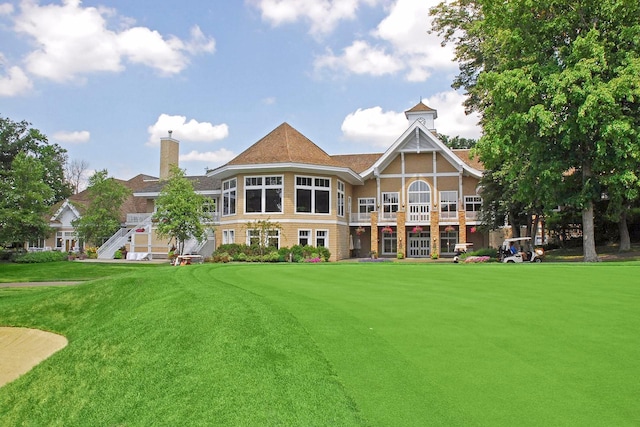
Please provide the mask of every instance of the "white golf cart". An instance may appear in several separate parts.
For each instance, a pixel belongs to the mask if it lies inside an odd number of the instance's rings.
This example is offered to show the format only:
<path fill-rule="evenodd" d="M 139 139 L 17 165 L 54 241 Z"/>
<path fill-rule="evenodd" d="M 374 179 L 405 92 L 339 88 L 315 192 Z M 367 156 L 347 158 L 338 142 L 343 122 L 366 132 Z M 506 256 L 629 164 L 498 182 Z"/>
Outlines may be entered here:
<path fill-rule="evenodd" d="M 467 252 L 471 250 L 473 246 L 473 243 L 458 243 L 455 245 L 454 252 L 454 256 L 453 261 L 454 263 L 458 263 L 460 258 L 460 255 Z"/>
<path fill-rule="evenodd" d="M 499 249 L 499 258 L 501 262 L 506 263 L 539 262 L 541 262 L 544 255 L 544 250 L 541 248 L 534 248 L 531 237 L 520 237 L 518 238 L 513 238 L 505 239 L 502 245 Z"/>

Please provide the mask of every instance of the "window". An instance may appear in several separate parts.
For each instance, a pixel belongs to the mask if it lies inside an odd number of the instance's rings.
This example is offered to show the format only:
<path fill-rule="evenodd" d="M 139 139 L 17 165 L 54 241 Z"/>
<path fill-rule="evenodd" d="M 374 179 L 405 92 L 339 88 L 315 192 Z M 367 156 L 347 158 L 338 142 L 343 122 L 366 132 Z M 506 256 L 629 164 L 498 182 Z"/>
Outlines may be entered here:
<path fill-rule="evenodd" d="M 283 176 L 267 176 L 265 177 L 249 177 L 245 178 L 245 213 L 271 213 L 282 212 Z"/>
<path fill-rule="evenodd" d="M 398 232 L 394 231 L 390 233 L 382 233 L 382 254 L 395 254 L 397 251 L 397 233 Z"/>
<path fill-rule="evenodd" d="M 280 234 L 280 230 L 269 230 L 267 233 L 267 237 L 266 242 L 268 247 L 272 247 L 278 249 L 279 249 Z"/>
<path fill-rule="evenodd" d="M 34 241 L 30 241 L 28 242 L 28 246 L 29 250 L 36 249 L 40 249 L 45 248 L 45 240 L 41 238 L 39 238 Z"/>
<path fill-rule="evenodd" d="M 300 246 L 304 246 L 311 245 L 311 230 L 298 230 L 298 243 Z"/>
<path fill-rule="evenodd" d="M 410 186 L 408 190 L 408 220 L 411 222 L 426 222 L 430 220 L 429 211 L 430 213 L 431 195 L 429 185 L 423 181 L 415 181 Z"/>
<path fill-rule="evenodd" d="M 370 213 L 375 211 L 375 198 L 358 198 L 358 208 L 359 218 L 366 220 L 366 219 L 370 219 Z"/>
<path fill-rule="evenodd" d="M 296 177 L 296 213 L 321 213 L 326 214 L 330 213 L 330 179 L 324 178 L 300 177 Z"/>
<path fill-rule="evenodd" d="M 457 213 L 458 195 L 457 191 L 440 191 L 440 206 L 441 218 L 445 220 L 453 220 L 457 219 Z"/>
<path fill-rule="evenodd" d="M 465 207 L 466 217 L 469 219 L 477 219 L 480 211 L 482 207 L 482 201 L 481 197 L 476 195 L 477 196 L 465 196 Z"/>
<path fill-rule="evenodd" d="M 216 200 L 211 198 L 206 197 L 204 201 L 202 206 L 202 210 L 203 216 L 212 220 L 216 218 L 217 207 Z"/>
<path fill-rule="evenodd" d="M 56 249 L 58 249 L 59 250 L 63 248 L 64 241 L 63 236 L 63 232 L 58 231 L 57 233 L 56 231 Z"/>
<path fill-rule="evenodd" d="M 230 180 L 223 182 L 223 215 L 236 215 L 236 186 L 237 182 L 235 178 Z"/>
<path fill-rule="evenodd" d="M 279 248 L 280 234 L 280 230 L 266 230 L 265 235 L 262 234 L 261 230 L 253 229 L 249 229 L 247 232 L 247 245 L 264 245 L 270 247 Z"/>
<path fill-rule="evenodd" d="M 337 181 L 337 215 L 343 217 L 344 217 L 345 213 L 345 185 L 342 181 Z"/>
<path fill-rule="evenodd" d="M 247 244 L 250 245 L 260 245 L 260 230 L 250 229 L 251 230 L 247 230 Z"/>
<path fill-rule="evenodd" d="M 316 230 L 316 247 L 328 247 L 328 231 L 326 230 Z"/>
<path fill-rule="evenodd" d="M 396 219 L 396 213 L 399 209 L 399 192 L 389 192 L 387 193 L 382 193 L 382 218 L 386 220 L 392 219 Z"/>
<path fill-rule="evenodd" d="M 222 243 L 225 244 L 231 244 L 235 243 L 235 231 L 233 230 L 223 230 L 223 239 Z"/>

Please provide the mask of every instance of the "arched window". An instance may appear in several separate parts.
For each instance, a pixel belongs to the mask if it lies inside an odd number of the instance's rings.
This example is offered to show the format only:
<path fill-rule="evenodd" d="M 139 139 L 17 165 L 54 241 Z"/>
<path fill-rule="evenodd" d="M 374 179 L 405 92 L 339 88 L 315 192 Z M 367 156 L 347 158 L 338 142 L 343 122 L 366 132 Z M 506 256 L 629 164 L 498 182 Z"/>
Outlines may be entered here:
<path fill-rule="evenodd" d="M 431 202 L 431 192 L 429 184 L 424 181 L 420 180 L 414 182 L 409 186 L 408 193 L 408 222 L 412 222 L 419 223 L 428 222 L 430 219 L 429 215 Z"/>

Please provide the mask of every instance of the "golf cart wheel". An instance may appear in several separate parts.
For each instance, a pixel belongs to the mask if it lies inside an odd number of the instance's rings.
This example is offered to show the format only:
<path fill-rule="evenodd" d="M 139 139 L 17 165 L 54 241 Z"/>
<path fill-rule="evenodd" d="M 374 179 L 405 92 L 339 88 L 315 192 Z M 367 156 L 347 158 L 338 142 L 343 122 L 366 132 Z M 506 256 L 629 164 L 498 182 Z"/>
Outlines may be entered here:
<path fill-rule="evenodd" d="M 512 260 L 508 260 L 507 263 L 514 263 L 516 262 Z"/>
<path fill-rule="evenodd" d="M 542 259 L 541 258 L 537 258 L 533 261 L 537 263 L 543 262 L 542 261 Z"/>

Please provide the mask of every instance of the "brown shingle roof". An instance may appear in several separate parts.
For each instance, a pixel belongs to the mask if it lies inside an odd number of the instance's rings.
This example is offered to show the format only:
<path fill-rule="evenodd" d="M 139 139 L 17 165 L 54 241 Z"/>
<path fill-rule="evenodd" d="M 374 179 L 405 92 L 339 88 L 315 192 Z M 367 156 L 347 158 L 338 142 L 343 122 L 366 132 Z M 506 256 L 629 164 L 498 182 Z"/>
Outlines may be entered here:
<path fill-rule="evenodd" d="M 196 192 L 201 191 L 219 190 L 221 186 L 220 180 L 203 175 L 201 176 L 186 176 L 185 178 L 191 182 Z M 163 180 L 157 180 L 153 182 L 147 182 L 146 186 L 134 192 L 147 193 L 157 193 L 161 192 L 166 182 Z"/>
<path fill-rule="evenodd" d="M 299 163 L 325 166 L 344 167 L 342 163 L 334 159 L 321 149 L 318 146 L 287 123 L 283 123 L 267 135 L 251 146 L 228 163 L 226 165 L 239 165 L 285 163 Z"/>
<path fill-rule="evenodd" d="M 364 154 L 333 155 L 332 158 L 338 161 L 344 165 L 359 174 L 363 172 L 373 165 L 384 153 L 366 153 Z"/>
<path fill-rule="evenodd" d="M 484 167 L 476 155 L 473 159 L 470 155 L 471 149 L 452 149 L 453 153 L 461 160 L 467 165 L 480 171 L 484 171 Z"/>
<path fill-rule="evenodd" d="M 429 111 L 436 111 L 422 102 L 421 100 L 420 102 L 410 109 L 405 112 L 406 113 L 412 112 Z"/>

